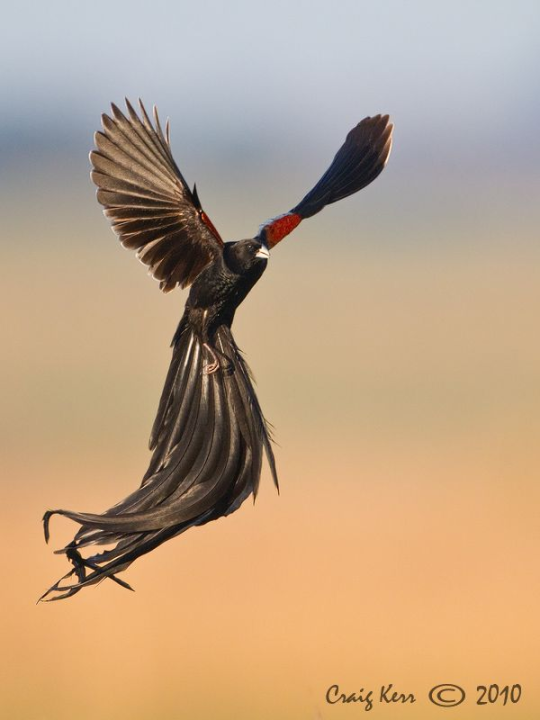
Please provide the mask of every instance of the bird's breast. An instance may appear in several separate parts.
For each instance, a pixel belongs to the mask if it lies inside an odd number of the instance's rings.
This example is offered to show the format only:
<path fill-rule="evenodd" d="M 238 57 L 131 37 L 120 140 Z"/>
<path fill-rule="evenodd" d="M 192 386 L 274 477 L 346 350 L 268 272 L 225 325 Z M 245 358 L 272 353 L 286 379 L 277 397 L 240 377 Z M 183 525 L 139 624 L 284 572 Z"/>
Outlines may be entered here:
<path fill-rule="evenodd" d="M 230 327 L 232 323 L 236 309 L 243 301 L 264 271 L 266 263 L 261 263 L 249 272 L 239 274 L 232 272 L 222 264 L 212 264 L 201 273 L 192 286 L 186 306 L 186 311 L 190 324 L 205 338 L 209 337 L 222 323 Z"/>

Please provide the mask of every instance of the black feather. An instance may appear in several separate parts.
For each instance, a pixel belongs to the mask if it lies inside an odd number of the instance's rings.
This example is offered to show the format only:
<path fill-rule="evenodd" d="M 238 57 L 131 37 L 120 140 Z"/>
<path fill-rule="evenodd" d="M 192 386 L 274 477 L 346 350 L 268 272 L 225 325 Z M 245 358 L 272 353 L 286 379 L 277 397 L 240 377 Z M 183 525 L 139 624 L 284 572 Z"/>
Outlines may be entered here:
<path fill-rule="evenodd" d="M 276 484 L 275 464 L 266 423 L 256 398 L 247 367 L 227 326 L 221 324 L 213 341 L 223 357 L 221 369 L 211 374 L 205 373 L 206 353 L 200 339 L 183 323 L 175 339 L 171 364 L 151 437 L 152 457 L 149 468 L 139 489 L 103 514 L 84 513 L 65 510 L 49 511 L 43 519 L 47 539 L 50 517 L 57 513 L 80 523 L 81 527 L 73 541 L 61 550 L 74 565 L 72 583 L 52 586 L 42 599 L 49 600 L 72 595 L 84 587 L 102 580 L 124 570 L 134 560 L 189 528 L 231 513 L 258 487 L 264 450 L 268 458 Z M 112 549 L 85 557 L 80 552 L 83 547 L 113 543 Z"/>
<path fill-rule="evenodd" d="M 310 192 L 290 211 L 305 219 L 312 216 L 325 207 L 358 191 L 373 181 L 383 170 L 391 151 L 391 138 L 393 127 L 389 122 L 388 116 L 377 115 L 363 120 L 349 132 L 345 141 L 328 169 Z"/>

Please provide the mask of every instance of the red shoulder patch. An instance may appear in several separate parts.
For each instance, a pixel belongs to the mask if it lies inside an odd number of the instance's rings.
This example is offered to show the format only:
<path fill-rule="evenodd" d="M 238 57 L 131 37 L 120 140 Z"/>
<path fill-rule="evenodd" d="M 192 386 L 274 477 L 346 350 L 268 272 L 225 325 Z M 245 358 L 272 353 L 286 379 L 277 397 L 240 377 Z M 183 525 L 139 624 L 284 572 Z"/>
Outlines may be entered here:
<path fill-rule="evenodd" d="M 269 248 L 273 247 L 296 228 L 300 223 L 302 219 L 297 213 L 288 213 L 272 220 L 262 226 L 260 236 L 264 238 Z"/>
<path fill-rule="evenodd" d="M 210 219 L 202 209 L 199 210 L 199 215 L 203 223 L 207 226 L 210 231 L 214 236 L 218 242 L 222 245 L 224 244 L 223 241 L 214 225 L 213 224 Z"/>

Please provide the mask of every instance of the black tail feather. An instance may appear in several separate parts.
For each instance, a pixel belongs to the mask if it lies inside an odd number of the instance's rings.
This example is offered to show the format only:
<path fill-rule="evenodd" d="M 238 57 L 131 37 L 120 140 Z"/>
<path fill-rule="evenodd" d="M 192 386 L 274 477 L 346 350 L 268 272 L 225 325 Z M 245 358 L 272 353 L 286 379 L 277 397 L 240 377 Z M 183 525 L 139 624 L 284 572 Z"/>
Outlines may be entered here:
<path fill-rule="evenodd" d="M 65 555 L 74 567 L 39 599 L 47 601 L 70 597 L 83 588 L 107 578 L 128 589 L 133 588 L 115 576 L 138 558 L 189 528 L 229 514 L 238 508 L 249 495 L 257 491 L 265 451 L 276 487 L 277 477 L 269 433 L 251 382 L 249 371 L 235 343 L 229 328 L 221 325 L 212 341 L 219 354 L 221 367 L 211 375 L 204 371 L 206 358 L 201 342 L 194 333 L 184 327 L 175 337 L 172 362 L 159 407 L 151 441 L 153 452 L 149 468 L 139 489 L 102 514 L 83 513 L 60 509 L 46 512 L 43 519 L 45 537 L 48 542 L 50 519 L 55 513 L 70 518 L 81 525 L 72 542 L 58 552 Z M 80 551 L 84 548 L 101 545 L 113 546 L 102 552 L 83 557 Z M 76 580 L 71 584 L 62 584 L 69 576 Z"/>

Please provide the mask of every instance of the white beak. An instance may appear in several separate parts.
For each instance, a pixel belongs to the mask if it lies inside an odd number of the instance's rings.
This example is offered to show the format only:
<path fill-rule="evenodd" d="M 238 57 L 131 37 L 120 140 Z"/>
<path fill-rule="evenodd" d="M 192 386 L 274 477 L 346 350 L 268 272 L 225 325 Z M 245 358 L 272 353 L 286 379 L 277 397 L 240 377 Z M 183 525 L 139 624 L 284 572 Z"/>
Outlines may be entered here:
<path fill-rule="evenodd" d="M 255 257 L 268 260 L 270 255 L 269 252 L 268 248 L 266 246 L 262 245 L 258 252 L 256 253 Z"/>

